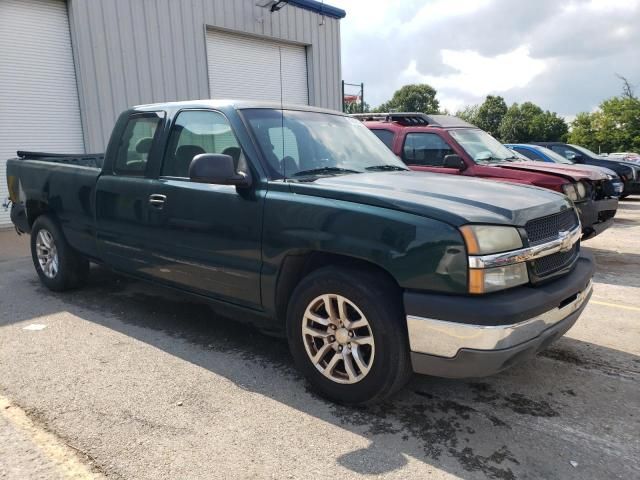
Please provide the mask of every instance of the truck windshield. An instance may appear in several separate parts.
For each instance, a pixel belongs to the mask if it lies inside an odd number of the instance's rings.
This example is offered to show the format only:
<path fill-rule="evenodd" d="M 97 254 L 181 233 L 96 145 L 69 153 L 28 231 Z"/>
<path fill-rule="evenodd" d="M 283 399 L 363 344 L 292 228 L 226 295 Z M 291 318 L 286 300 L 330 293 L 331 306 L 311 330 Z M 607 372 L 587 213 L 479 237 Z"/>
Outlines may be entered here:
<path fill-rule="evenodd" d="M 471 157 L 477 164 L 498 163 L 508 161 L 521 161 L 517 156 L 489 134 L 479 129 L 452 129 L 449 133 Z"/>
<path fill-rule="evenodd" d="M 351 174 L 378 171 L 404 170 L 408 169 L 377 137 L 358 120 L 346 116 L 317 112 L 265 109 L 247 109 L 242 112 L 266 160 L 269 176 L 274 179 L 288 179 L 303 180 L 320 176 Z"/>

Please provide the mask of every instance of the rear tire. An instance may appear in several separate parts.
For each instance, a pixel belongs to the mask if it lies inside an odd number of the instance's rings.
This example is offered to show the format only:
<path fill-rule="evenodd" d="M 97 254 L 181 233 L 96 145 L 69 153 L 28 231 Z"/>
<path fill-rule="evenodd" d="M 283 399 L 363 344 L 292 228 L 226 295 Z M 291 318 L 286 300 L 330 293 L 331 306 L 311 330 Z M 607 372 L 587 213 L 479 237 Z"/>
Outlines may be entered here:
<path fill-rule="evenodd" d="M 351 405 L 368 405 L 390 397 L 406 384 L 412 374 L 410 363 L 406 323 L 398 287 L 378 273 L 348 268 L 324 267 L 305 277 L 294 291 L 287 312 L 287 334 L 289 346 L 297 366 L 318 393 L 335 402 Z"/>
<path fill-rule="evenodd" d="M 31 249 L 33 262 L 37 273 L 42 283 L 52 291 L 64 291 L 77 288 L 85 283 L 89 273 L 89 261 L 73 249 L 66 240 L 60 228 L 54 220 L 46 215 L 42 215 L 36 219 L 32 227 L 31 236 Z"/>

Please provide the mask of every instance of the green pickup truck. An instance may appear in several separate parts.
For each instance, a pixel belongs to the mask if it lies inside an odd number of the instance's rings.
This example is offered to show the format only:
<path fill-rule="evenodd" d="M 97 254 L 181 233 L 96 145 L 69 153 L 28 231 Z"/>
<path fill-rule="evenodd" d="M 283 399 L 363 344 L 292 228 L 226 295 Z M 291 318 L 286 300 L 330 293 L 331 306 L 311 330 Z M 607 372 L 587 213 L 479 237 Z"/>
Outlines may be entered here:
<path fill-rule="evenodd" d="M 408 170 L 362 123 L 347 116 L 322 109 L 248 102 L 201 101 L 143 105 L 124 112 L 118 119 L 105 155 L 58 155 L 22 151 L 7 163 L 12 219 L 18 232 L 30 232 L 34 266 L 43 284 L 58 292 L 83 285 L 91 261 L 134 277 L 159 283 L 200 297 L 264 329 L 285 334 L 296 364 L 319 392 L 336 401 L 349 404 L 368 404 L 390 396 L 415 372 L 446 377 L 474 377 L 494 374 L 532 355 L 565 333 L 577 320 L 592 293 L 593 260 L 580 249 L 581 226 L 573 206 L 565 196 L 538 188 Z"/>

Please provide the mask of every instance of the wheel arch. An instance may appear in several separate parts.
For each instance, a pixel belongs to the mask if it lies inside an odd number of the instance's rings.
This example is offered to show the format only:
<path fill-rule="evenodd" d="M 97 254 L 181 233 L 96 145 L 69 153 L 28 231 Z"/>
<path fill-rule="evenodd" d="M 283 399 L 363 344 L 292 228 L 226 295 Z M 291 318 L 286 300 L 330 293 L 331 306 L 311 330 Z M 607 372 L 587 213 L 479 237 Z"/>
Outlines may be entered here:
<path fill-rule="evenodd" d="M 41 200 L 32 199 L 28 199 L 25 203 L 28 224 L 30 229 L 32 229 L 33 225 L 37 218 L 44 214 L 49 215 L 55 221 L 56 219 L 52 209 L 50 209 L 49 204 Z"/>
<path fill-rule="evenodd" d="M 388 284 L 392 289 L 396 290 L 398 295 L 401 295 L 402 289 L 392 274 L 387 270 L 375 263 L 347 255 L 313 250 L 287 255 L 283 260 L 277 279 L 274 303 L 275 315 L 279 324 L 284 327 L 289 303 L 292 293 L 303 278 L 322 267 L 328 266 L 341 267 L 347 269 L 355 269 L 376 274 Z"/>

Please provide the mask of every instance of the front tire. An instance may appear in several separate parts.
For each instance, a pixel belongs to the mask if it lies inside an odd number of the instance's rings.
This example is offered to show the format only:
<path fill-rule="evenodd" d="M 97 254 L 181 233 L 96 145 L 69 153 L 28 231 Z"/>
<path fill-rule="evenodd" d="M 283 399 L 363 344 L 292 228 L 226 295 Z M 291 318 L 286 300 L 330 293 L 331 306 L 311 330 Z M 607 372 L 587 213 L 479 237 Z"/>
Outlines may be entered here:
<path fill-rule="evenodd" d="M 292 295 L 287 313 L 287 334 L 290 348 L 296 364 L 317 392 L 335 402 L 352 405 L 365 405 L 377 402 L 392 396 L 407 382 L 411 375 L 410 361 L 405 319 L 398 287 L 380 274 L 363 270 L 326 267 L 313 272 L 303 279 Z"/>
<path fill-rule="evenodd" d="M 37 273 L 42 283 L 52 291 L 63 291 L 76 288 L 84 284 L 89 272 L 89 262 L 71 247 L 66 240 L 60 228 L 54 220 L 44 215 L 37 218 L 32 226 L 31 237 L 31 249 L 33 262 Z"/>

